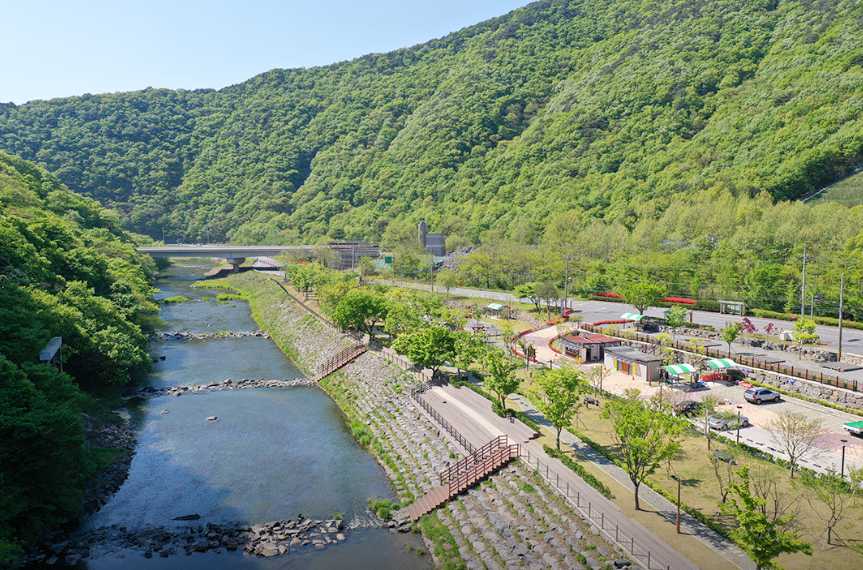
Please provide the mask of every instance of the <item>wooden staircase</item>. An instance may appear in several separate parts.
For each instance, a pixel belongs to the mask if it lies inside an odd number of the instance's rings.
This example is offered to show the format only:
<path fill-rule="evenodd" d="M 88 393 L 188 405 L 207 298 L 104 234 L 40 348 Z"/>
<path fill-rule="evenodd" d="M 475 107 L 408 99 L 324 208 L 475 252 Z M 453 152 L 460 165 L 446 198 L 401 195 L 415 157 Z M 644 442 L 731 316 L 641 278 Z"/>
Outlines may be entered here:
<path fill-rule="evenodd" d="M 367 346 L 363 344 L 357 344 L 340 351 L 323 363 L 319 368 L 317 373 L 311 380 L 317 382 L 348 364 L 367 351 Z"/>
<path fill-rule="evenodd" d="M 466 490 L 519 456 L 520 448 L 518 444 L 510 444 L 506 435 L 502 435 L 493 439 L 458 462 L 440 473 L 440 485 L 432 488 L 428 493 L 407 507 L 400 510 L 394 514 L 394 519 L 401 522 L 414 521 Z"/>

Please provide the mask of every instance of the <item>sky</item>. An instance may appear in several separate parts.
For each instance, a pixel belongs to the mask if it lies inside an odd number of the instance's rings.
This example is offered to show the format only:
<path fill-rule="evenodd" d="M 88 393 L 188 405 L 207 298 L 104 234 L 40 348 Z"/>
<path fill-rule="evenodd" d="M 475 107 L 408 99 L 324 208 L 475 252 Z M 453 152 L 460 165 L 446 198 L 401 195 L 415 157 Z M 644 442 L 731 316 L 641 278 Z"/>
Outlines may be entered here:
<path fill-rule="evenodd" d="M 528 0 L 136 0 L 0 0 L 0 12 L 3 22 L 0 43 L 0 101 L 15 103 L 81 94 L 136 90 L 148 87 L 185 88 L 218 88 L 237 83 L 270 69 L 323 65 L 375 52 L 383 52 L 427 41 L 527 4 Z"/>

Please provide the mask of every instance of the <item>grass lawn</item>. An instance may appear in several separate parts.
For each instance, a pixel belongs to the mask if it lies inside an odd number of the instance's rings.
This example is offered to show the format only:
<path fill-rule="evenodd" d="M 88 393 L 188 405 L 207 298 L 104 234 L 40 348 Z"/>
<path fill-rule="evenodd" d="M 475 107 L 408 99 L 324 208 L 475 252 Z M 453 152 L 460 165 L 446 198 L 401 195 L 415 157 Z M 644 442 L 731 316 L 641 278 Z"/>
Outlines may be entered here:
<path fill-rule="evenodd" d="M 738 466 L 748 465 L 751 471 L 763 474 L 764 480 L 775 482 L 780 495 L 792 503 L 801 536 L 813 545 L 813 556 L 799 555 L 783 556 L 778 560 L 783 567 L 793 569 L 823 567 L 842 568 L 863 567 L 863 554 L 850 547 L 827 545 L 825 527 L 819 515 L 826 515 L 824 507 L 806 500 L 808 493 L 796 478 L 792 481 L 786 468 L 762 459 L 758 459 L 738 451 L 735 455 Z M 675 496 L 677 483 L 670 478 L 672 473 L 678 474 L 683 478 L 682 502 L 717 520 L 722 520 L 719 514 L 720 491 L 704 437 L 695 433 L 688 433 L 682 440 L 683 454 L 672 465 L 673 472 L 662 468 L 650 478 L 653 487 L 662 488 L 667 496 Z M 673 521 L 667 521 L 656 514 L 634 511 L 632 494 L 594 464 L 583 462 L 586 468 L 611 488 L 615 495 L 615 501 L 627 515 L 639 521 L 683 553 L 701 567 L 714 567 L 719 561 L 714 554 L 696 541 L 676 535 Z M 610 448 L 614 445 L 611 422 L 601 416 L 601 407 L 582 408 L 573 428 L 576 435 L 583 434 L 601 446 Z M 851 545 L 863 546 L 863 500 L 849 510 L 836 530 L 836 536 L 844 538 Z M 711 449 L 733 452 L 730 447 L 714 440 Z M 546 429 L 543 438 L 548 445 L 554 446 L 553 432 Z M 841 539 L 834 537 L 834 543 L 842 543 Z"/>

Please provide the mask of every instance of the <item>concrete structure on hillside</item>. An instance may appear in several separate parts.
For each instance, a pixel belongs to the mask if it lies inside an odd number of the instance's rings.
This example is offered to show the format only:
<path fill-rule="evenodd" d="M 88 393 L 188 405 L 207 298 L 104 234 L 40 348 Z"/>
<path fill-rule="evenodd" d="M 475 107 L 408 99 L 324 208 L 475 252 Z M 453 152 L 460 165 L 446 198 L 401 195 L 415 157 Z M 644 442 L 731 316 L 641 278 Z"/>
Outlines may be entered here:
<path fill-rule="evenodd" d="M 347 241 L 343 242 L 333 242 L 327 245 L 335 253 L 334 259 L 330 260 L 333 268 L 342 270 L 349 269 L 353 269 L 357 267 L 361 258 L 366 257 L 373 259 L 377 259 L 381 256 L 379 247 L 362 241 Z"/>
<path fill-rule="evenodd" d="M 62 371 L 62 361 L 61 357 L 62 337 L 57 336 L 50 339 L 43 349 L 39 352 L 39 359 L 40 363 L 54 365 L 58 370 Z"/>
<path fill-rule="evenodd" d="M 443 258 L 446 254 L 446 245 L 445 247 L 446 236 L 438 233 L 429 233 L 427 224 L 425 220 L 421 220 L 418 226 L 418 237 L 419 245 L 425 250 L 434 256 Z"/>
<path fill-rule="evenodd" d="M 608 368 L 647 382 L 659 380 L 662 362 L 662 357 L 647 354 L 637 350 L 622 346 L 608 347 L 604 349 L 604 366 Z"/>

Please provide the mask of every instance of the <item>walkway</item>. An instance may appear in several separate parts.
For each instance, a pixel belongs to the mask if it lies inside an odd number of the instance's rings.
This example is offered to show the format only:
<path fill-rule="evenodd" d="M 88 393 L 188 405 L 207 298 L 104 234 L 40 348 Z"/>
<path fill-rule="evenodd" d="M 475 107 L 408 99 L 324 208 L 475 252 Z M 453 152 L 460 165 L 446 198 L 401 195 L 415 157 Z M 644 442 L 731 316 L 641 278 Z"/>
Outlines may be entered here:
<path fill-rule="evenodd" d="M 496 435 L 507 435 L 511 441 L 518 443 L 530 454 L 532 465 L 537 458 L 549 469 L 549 478 L 558 482 L 558 488 L 565 487 L 578 494 L 584 504 L 590 502 L 594 517 L 601 517 L 610 525 L 612 520 L 619 524 L 619 529 L 622 534 L 633 537 L 638 545 L 650 550 L 654 561 L 660 561 L 674 569 L 692 569 L 697 567 L 640 524 L 630 519 L 611 501 L 607 500 L 569 469 L 545 453 L 540 443 L 530 439 L 534 432 L 521 422 L 510 422 L 494 414 L 489 401 L 469 389 L 446 386 L 433 388 L 420 396 L 475 445 L 480 445 Z M 725 555 L 726 551 L 711 544 L 709 529 L 697 527 L 687 520 L 686 529 L 696 535 L 720 554 Z M 737 560 L 733 553 L 726 557 L 737 566 L 748 570 L 754 567 L 743 560 Z M 659 498 L 644 493 L 645 502 L 665 510 Z M 714 542 L 723 542 L 717 536 Z M 533 409 L 530 414 L 538 415 Z M 728 566 L 721 563 L 716 567 Z"/>

